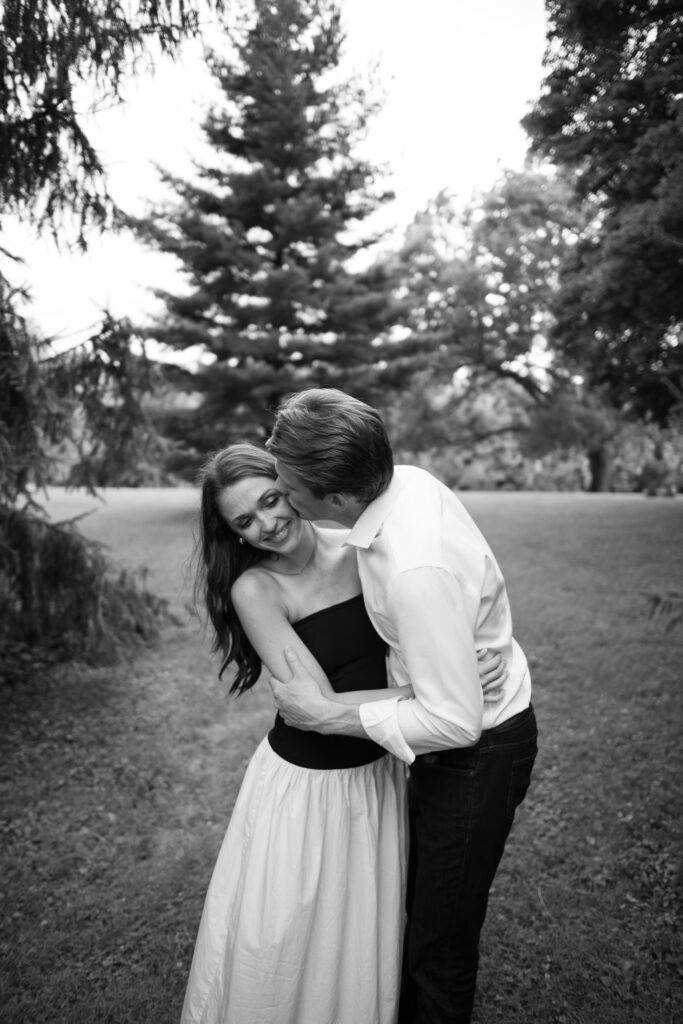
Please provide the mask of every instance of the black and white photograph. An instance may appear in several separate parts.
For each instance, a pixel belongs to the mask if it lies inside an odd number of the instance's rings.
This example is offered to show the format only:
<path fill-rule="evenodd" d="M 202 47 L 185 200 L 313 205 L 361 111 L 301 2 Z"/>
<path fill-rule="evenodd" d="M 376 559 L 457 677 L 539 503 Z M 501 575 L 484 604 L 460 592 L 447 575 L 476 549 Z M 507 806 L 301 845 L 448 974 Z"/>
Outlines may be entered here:
<path fill-rule="evenodd" d="M 667 0 L 0 0 L 0 1024 L 679 1024 L 683 1017 L 683 81 L 683 3 Z"/>

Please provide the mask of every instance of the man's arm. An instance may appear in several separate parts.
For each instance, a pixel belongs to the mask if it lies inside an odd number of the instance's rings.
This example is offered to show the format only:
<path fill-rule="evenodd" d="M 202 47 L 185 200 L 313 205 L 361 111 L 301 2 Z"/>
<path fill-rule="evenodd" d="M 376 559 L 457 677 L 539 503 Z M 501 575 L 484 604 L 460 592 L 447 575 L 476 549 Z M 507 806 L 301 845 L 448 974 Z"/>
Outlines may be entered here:
<path fill-rule="evenodd" d="M 301 728 L 313 728 L 321 732 L 370 737 L 407 763 L 412 762 L 416 754 L 432 750 L 472 746 L 481 733 L 484 701 L 474 637 L 475 622 L 479 606 L 478 597 L 450 572 L 432 567 L 422 567 L 401 573 L 392 583 L 389 598 L 389 613 L 396 628 L 399 650 L 415 695 L 409 699 L 397 698 L 390 689 L 384 699 L 364 703 L 357 707 L 340 705 L 323 697 L 301 669 L 292 665 L 293 678 L 287 685 L 271 679 L 275 701 L 288 722 Z"/>
<path fill-rule="evenodd" d="M 326 700 L 293 657 L 287 658 L 292 678 L 287 684 L 271 678 L 274 699 L 285 719 L 290 725 L 322 732 L 371 737 L 404 760 L 413 761 L 413 743 L 419 750 L 467 746 L 477 741 L 481 728 L 483 704 L 499 702 L 508 672 L 500 653 L 475 652 L 473 628 L 477 605 L 475 594 L 467 596 L 459 581 L 443 570 L 427 568 L 406 572 L 395 586 L 392 596 L 392 613 L 396 621 L 400 648 L 413 687 L 374 691 L 370 701 L 362 694 L 336 694 Z M 349 702 L 345 709 L 339 705 L 340 700 Z"/>
<path fill-rule="evenodd" d="M 346 704 L 328 698 L 322 694 L 318 684 L 301 661 L 293 647 L 287 646 L 284 651 L 291 678 L 285 682 L 272 676 L 269 680 L 275 702 L 286 723 L 304 730 L 311 730 L 326 734 L 338 734 L 367 738 L 367 734 L 361 722 L 359 710 L 360 704 Z M 386 700 L 386 690 L 373 691 Z"/>
<path fill-rule="evenodd" d="M 445 569 L 428 566 L 402 572 L 392 582 L 389 594 L 388 613 L 397 633 L 397 646 L 403 666 L 413 687 L 415 698 L 382 708 L 378 705 L 364 705 L 361 709 L 361 720 L 368 734 L 404 759 L 411 761 L 416 753 L 473 745 L 478 740 L 482 727 L 484 700 L 475 645 L 475 628 L 480 609 L 480 596 L 455 574 Z"/>
<path fill-rule="evenodd" d="M 312 730 L 327 734 L 340 734 L 368 738 L 368 733 L 361 722 L 360 705 L 364 705 L 368 714 L 368 706 L 376 702 L 381 702 L 386 706 L 414 696 L 412 685 L 367 691 L 356 691 L 327 695 L 322 693 L 318 684 L 302 663 L 293 647 L 285 647 L 284 654 L 289 670 L 289 680 L 285 682 L 271 675 L 269 681 L 276 705 L 286 723 L 304 730 Z M 502 687 L 508 673 L 501 655 L 483 650 L 477 654 L 478 668 L 484 703 L 498 703 L 502 694 Z"/>

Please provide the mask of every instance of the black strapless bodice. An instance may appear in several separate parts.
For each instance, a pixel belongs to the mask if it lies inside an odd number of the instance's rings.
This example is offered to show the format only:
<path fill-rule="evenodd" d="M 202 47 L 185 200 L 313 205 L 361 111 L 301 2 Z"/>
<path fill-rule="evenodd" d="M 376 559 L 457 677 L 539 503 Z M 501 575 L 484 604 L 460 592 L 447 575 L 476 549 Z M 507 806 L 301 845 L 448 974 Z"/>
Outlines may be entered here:
<path fill-rule="evenodd" d="M 386 688 L 387 684 L 385 661 L 386 645 L 373 628 L 364 606 L 362 594 L 301 618 L 292 626 L 325 672 L 334 690 L 340 692 Z M 274 725 L 268 736 L 270 744 L 277 754 L 291 763 L 307 768 L 328 769 L 353 767 L 373 762 L 385 754 L 386 750 L 369 739 L 323 734 L 291 727 L 277 714 Z"/>

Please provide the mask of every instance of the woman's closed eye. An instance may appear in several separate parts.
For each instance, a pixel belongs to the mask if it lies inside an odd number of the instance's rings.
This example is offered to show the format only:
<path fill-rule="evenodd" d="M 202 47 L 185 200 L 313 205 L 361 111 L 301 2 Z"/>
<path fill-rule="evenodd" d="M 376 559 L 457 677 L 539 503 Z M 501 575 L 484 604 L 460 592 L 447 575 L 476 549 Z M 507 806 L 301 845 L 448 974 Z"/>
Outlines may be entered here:
<path fill-rule="evenodd" d="M 269 492 L 261 501 L 260 504 L 262 508 L 269 509 L 275 507 L 283 497 L 280 491 Z M 234 526 L 239 530 L 243 531 L 249 528 L 253 521 L 253 516 L 245 516 L 239 518 L 234 521 Z"/>

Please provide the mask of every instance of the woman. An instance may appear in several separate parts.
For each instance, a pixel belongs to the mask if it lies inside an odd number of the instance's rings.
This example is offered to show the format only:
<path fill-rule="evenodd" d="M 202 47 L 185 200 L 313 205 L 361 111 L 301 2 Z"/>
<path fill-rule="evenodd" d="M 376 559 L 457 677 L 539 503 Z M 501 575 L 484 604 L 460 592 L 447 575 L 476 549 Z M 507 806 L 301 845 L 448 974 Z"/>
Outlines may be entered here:
<path fill-rule="evenodd" d="M 249 763 L 207 893 L 183 1009 L 182 1024 L 394 1024 L 398 1005 L 403 928 L 407 837 L 404 766 L 371 740 L 304 732 L 287 726 L 279 716 Z M 237 669 L 231 691 L 240 693 L 254 685 L 263 669 L 283 680 L 290 677 L 283 650 L 290 645 L 320 683 L 336 700 L 362 702 L 386 696 L 385 648 L 366 615 L 353 550 L 343 547 L 345 531 L 320 528 L 298 517 L 276 486 L 274 460 L 266 451 L 247 443 L 233 445 L 214 456 L 202 470 L 200 584 L 215 633 L 214 646 L 225 654 L 221 672 L 230 664 Z M 481 664 L 484 686 L 498 674 L 496 661 Z"/>

